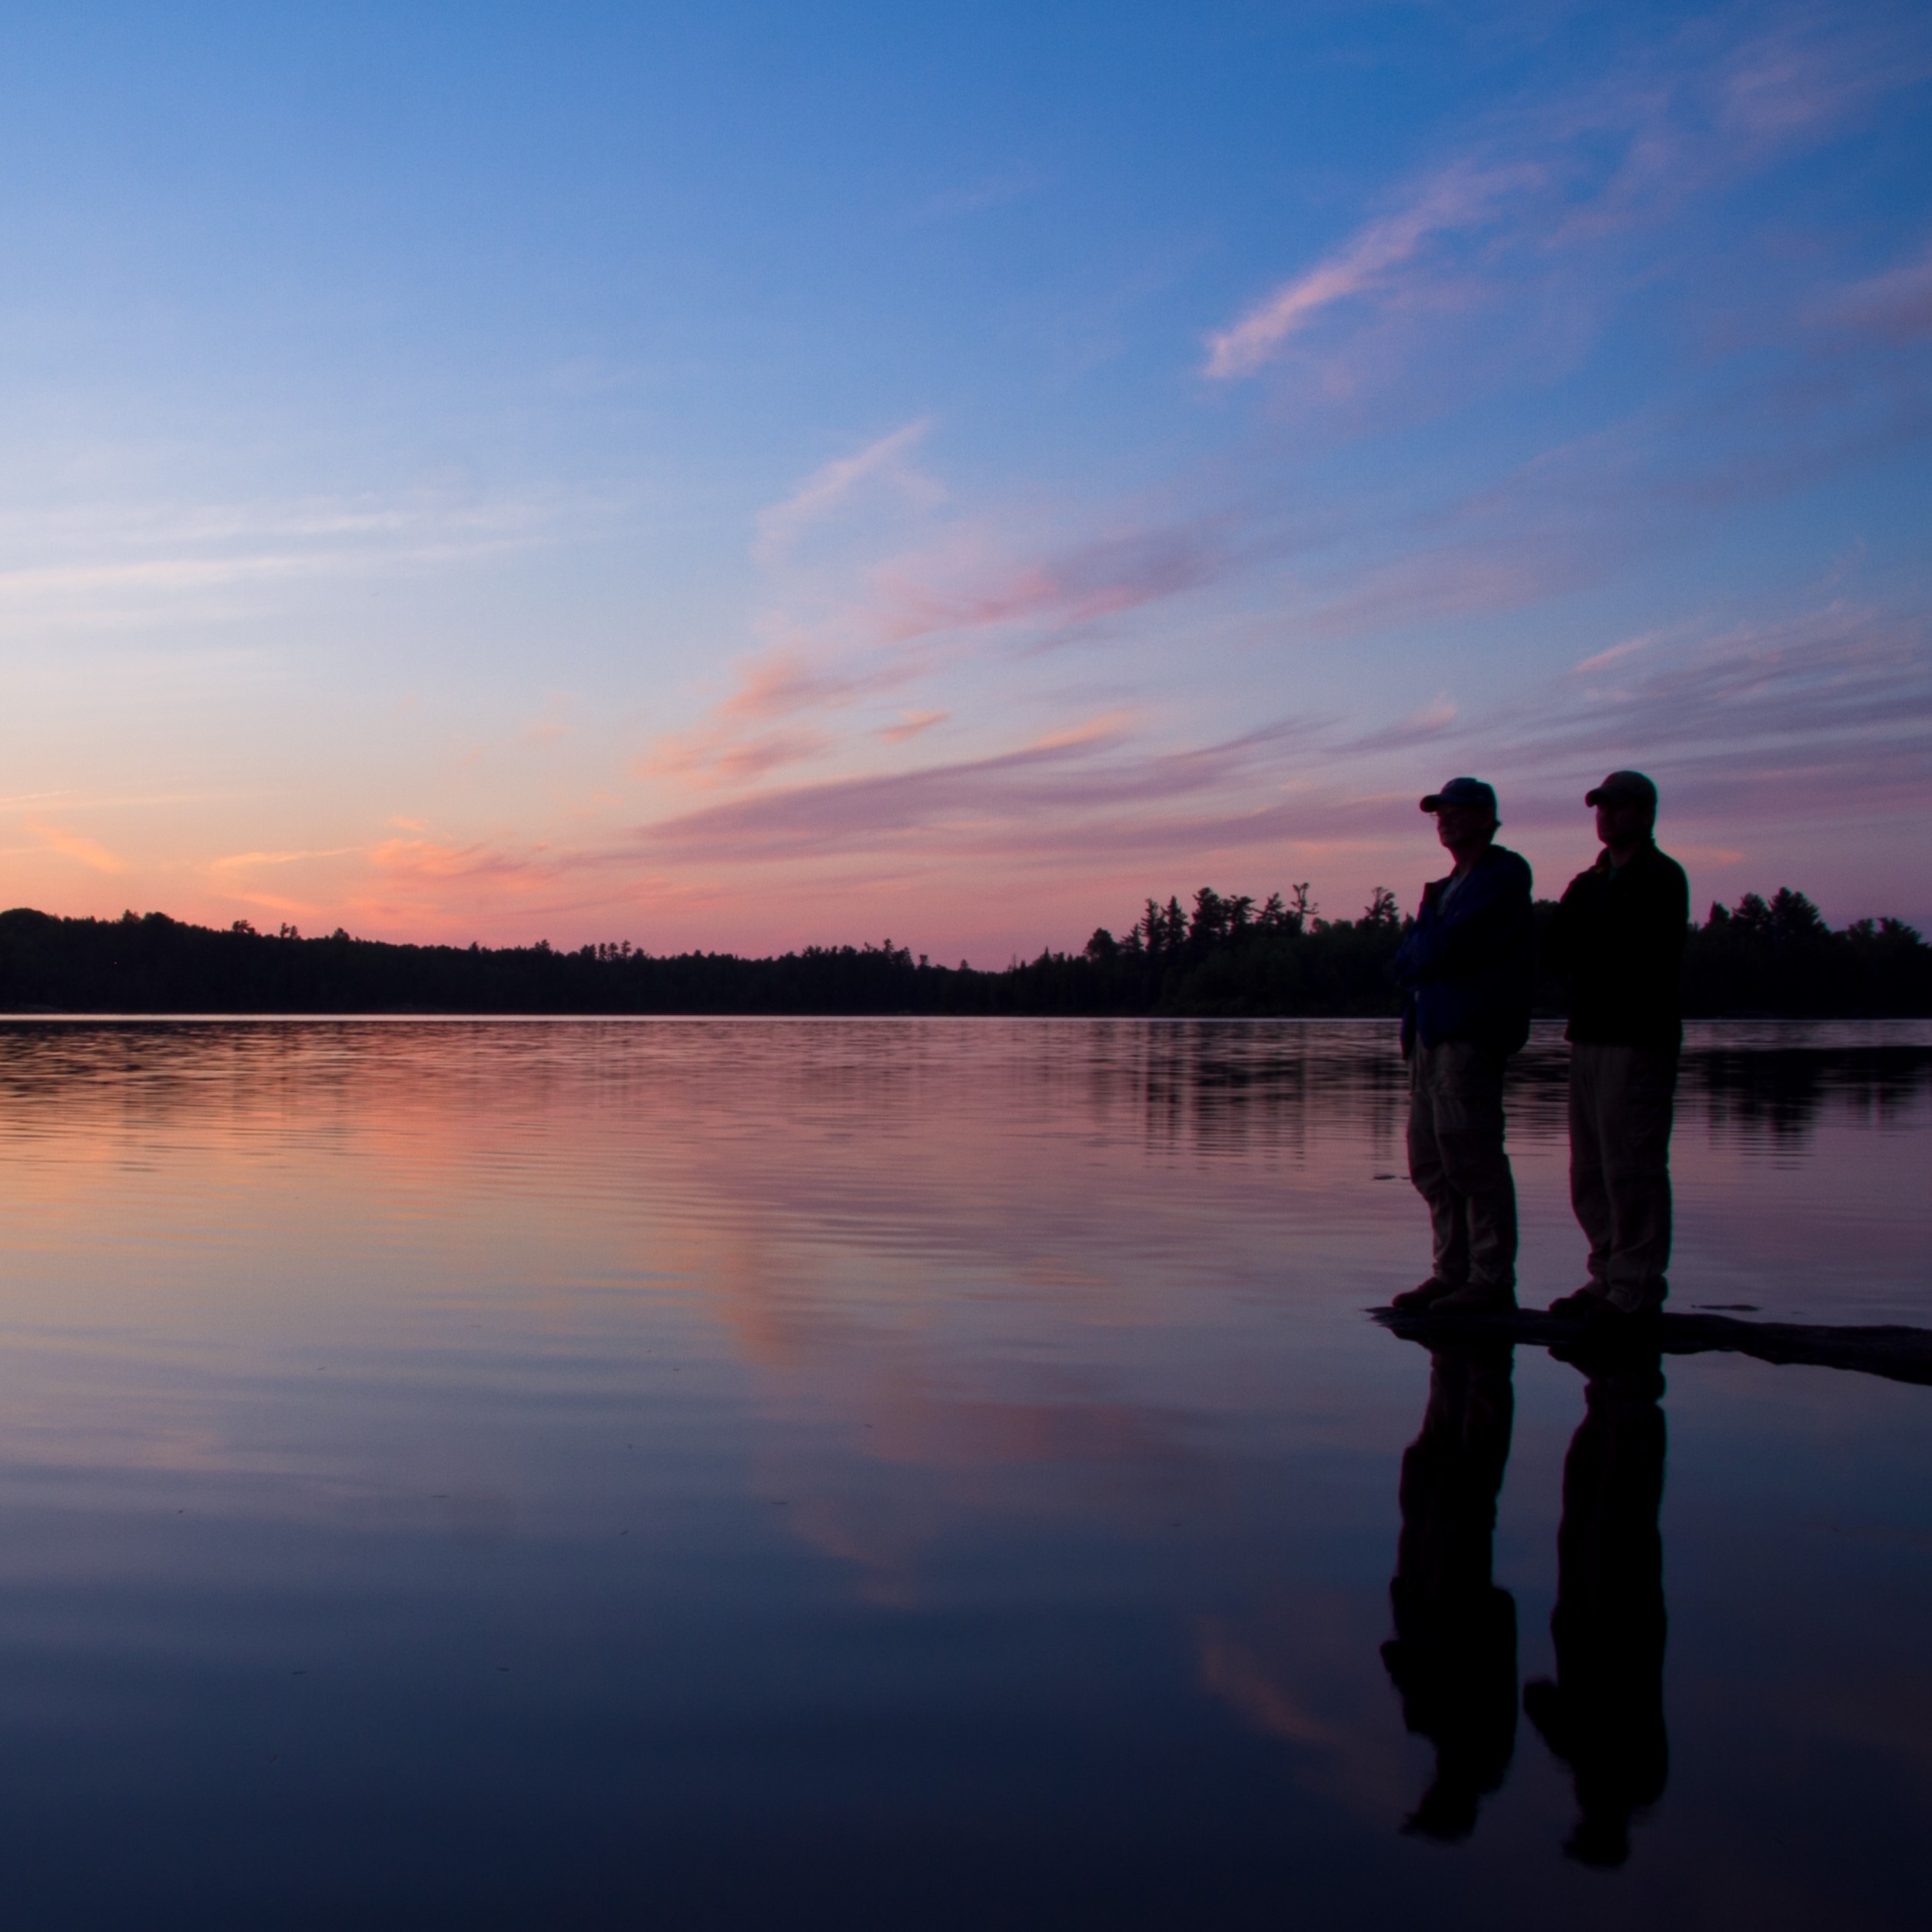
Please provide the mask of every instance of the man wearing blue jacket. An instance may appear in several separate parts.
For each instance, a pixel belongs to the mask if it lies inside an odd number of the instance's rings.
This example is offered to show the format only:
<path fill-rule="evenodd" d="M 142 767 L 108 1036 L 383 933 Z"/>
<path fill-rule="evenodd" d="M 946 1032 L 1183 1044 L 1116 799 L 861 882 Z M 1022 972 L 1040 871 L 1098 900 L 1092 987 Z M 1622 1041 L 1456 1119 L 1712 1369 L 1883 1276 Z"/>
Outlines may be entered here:
<path fill-rule="evenodd" d="M 1459 776 L 1421 801 L 1421 809 L 1436 817 L 1438 838 L 1456 862 L 1449 876 L 1426 885 L 1419 912 L 1396 959 L 1396 979 L 1406 996 L 1402 1026 L 1402 1049 L 1411 1069 L 1412 1098 L 1407 1138 L 1410 1179 L 1429 1205 L 1434 1261 L 1430 1278 L 1393 1300 L 1403 1312 L 1487 1312 L 1514 1309 L 1518 1222 L 1512 1176 L 1504 1145 L 1503 1075 L 1506 1062 L 1528 1038 L 1534 953 L 1531 869 L 1522 857 L 1494 843 L 1499 825 L 1495 792 L 1486 782 Z"/>

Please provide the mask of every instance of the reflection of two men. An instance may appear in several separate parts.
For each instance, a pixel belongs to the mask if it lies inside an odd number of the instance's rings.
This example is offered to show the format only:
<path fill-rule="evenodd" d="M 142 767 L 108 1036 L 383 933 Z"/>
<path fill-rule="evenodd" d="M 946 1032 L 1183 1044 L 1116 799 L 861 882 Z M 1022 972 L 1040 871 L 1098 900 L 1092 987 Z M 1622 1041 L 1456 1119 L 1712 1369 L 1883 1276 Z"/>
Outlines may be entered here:
<path fill-rule="evenodd" d="M 1664 1381 L 1655 1354 L 1605 1351 L 1572 1358 L 1586 1376 L 1585 1412 L 1565 1459 L 1557 1604 L 1552 1619 L 1557 1675 L 1525 1686 L 1522 1705 L 1547 1744 L 1572 1769 L 1579 1816 L 1565 1851 L 1585 1864 L 1615 1866 L 1628 1857 L 1630 1821 L 1662 1793 L 1668 1764 L 1661 1693 L 1665 1625 L 1658 1519 L 1665 1466 Z M 1495 1505 L 1509 1452 L 1513 1416 L 1511 1351 L 1507 1345 L 1467 1343 L 1432 1349 L 1429 1398 L 1419 1434 L 1403 1456 L 1400 1482 L 1401 1532 L 1391 1595 L 1396 1634 L 1382 1651 L 1409 1728 L 1436 1746 L 1435 1776 L 1404 1828 L 1416 1834 L 1453 1842 L 1474 1831 L 1482 1799 L 1502 1788 L 1513 1752 L 1516 1721 L 1516 1632 L 1514 1600 L 1492 1576 Z"/>

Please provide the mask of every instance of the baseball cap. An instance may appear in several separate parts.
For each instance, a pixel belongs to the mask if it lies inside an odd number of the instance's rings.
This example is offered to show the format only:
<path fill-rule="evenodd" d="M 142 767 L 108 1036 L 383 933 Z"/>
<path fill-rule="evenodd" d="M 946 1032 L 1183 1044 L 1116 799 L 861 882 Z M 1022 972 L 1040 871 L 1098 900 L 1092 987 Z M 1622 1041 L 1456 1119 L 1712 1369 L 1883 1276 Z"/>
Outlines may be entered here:
<path fill-rule="evenodd" d="M 1492 817 L 1497 815 L 1497 800 L 1492 786 L 1472 777 L 1460 776 L 1451 779 L 1439 789 L 1420 800 L 1421 810 L 1434 814 L 1446 806 L 1469 806 L 1486 808 Z"/>
<path fill-rule="evenodd" d="M 1620 770 L 1611 772 L 1600 785 L 1586 793 L 1584 802 L 1588 806 L 1623 802 L 1642 803 L 1655 811 L 1658 803 L 1658 791 L 1653 782 L 1643 773 L 1629 770 Z"/>

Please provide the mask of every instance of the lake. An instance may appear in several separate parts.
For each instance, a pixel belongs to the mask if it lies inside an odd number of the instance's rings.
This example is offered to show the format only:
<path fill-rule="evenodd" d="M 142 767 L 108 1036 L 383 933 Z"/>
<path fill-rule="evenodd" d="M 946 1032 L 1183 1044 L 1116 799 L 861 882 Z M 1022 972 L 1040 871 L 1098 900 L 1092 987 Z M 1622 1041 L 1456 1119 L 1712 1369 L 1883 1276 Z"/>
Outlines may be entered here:
<path fill-rule="evenodd" d="M 1919 1926 L 1932 1794 L 1932 1386 L 1716 1353 L 1578 1366 L 1536 1346 L 1425 1349 L 1365 1313 L 1428 1272 L 1425 1213 L 1402 1174 L 1403 1069 L 1379 1023 L 10 1021 L 0 1031 L 6 1262 L 0 1379 L 0 1851 L 11 1926 L 878 1927 Z M 1932 1025 L 1694 1026 L 1678 1110 L 1674 1310 L 1745 1306 L 1767 1321 L 1932 1326 Z M 1583 1278 L 1565 1180 L 1562 1041 L 1539 1029 L 1511 1094 L 1525 1302 L 1545 1303 Z"/>

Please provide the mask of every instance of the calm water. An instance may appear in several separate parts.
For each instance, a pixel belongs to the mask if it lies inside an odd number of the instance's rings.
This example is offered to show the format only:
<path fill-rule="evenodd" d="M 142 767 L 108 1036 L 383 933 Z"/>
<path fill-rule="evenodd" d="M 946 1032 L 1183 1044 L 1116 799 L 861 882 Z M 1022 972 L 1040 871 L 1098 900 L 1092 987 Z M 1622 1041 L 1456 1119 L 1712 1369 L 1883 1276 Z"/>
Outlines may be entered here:
<path fill-rule="evenodd" d="M 1426 1271 L 1423 1215 L 1400 1170 L 1401 1072 L 1380 1026 L 883 1022 L 25 1024 L 0 1031 L 6 1255 L 0 1382 L 0 1859 L 10 1927 L 549 1927 L 1899 1926 L 1923 1924 L 1932 1773 L 1932 1388 L 1718 1355 L 1665 1359 L 1664 1376 L 1585 1376 L 1539 1349 L 1459 1356 L 1431 1357 L 1363 1315 Z M 1698 1029 L 1679 1118 L 1675 1305 L 1754 1303 L 1769 1319 L 1932 1326 L 1932 1027 Z M 1512 1106 L 1527 1300 L 1582 1279 L 1563 1186 L 1560 1043 L 1539 1038 Z M 1489 1574 L 1486 1496 L 1506 1452 Z"/>

